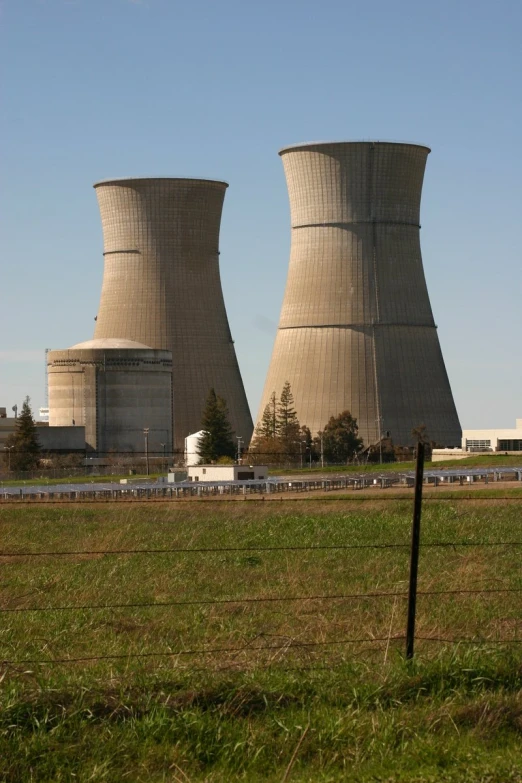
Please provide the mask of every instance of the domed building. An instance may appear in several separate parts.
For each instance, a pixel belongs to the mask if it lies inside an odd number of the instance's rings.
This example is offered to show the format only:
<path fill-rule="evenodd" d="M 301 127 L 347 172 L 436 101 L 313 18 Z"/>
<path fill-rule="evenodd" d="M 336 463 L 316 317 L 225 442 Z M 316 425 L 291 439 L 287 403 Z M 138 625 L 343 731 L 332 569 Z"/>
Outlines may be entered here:
<path fill-rule="evenodd" d="M 144 451 L 144 429 L 148 429 L 148 449 L 150 454 L 164 455 L 172 453 L 172 355 L 170 351 L 154 349 L 141 343 L 125 339 L 105 338 L 79 343 L 66 350 L 50 350 L 47 355 L 49 402 L 49 427 L 85 426 L 85 449 L 103 456 L 110 452 L 125 453 L 137 453 Z"/>

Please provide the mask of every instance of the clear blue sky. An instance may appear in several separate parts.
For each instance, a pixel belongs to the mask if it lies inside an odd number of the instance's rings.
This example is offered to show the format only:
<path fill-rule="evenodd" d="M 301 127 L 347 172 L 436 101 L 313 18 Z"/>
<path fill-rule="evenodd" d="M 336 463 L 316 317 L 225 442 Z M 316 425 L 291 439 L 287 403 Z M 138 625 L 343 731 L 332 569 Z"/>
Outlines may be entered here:
<path fill-rule="evenodd" d="M 226 305 L 253 417 L 256 413 L 271 353 L 285 285 L 290 240 L 288 200 L 278 149 L 288 144 L 317 140 L 372 139 L 413 141 L 430 146 L 421 213 L 423 258 L 435 318 L 462 425 L 511 427 L 522 414 L 522 227 L 522 167 L 520 132 L 522 125 L 522 4 L 516 0 L 441 0 L 431 3 L 414 1 L 285 0 L 189 0 L 1 0 L 2 152 L 0 315 L 0 405 L 11 406 L 30 394 L 34 409 L 44 404 L 44 348 L 64 348 L 92 336 L 103 271 L 101 226 L 92 182 L 102 178 L 145 175 L 209 177 L 228 180 L 221 236 L 221 269 Z"/>

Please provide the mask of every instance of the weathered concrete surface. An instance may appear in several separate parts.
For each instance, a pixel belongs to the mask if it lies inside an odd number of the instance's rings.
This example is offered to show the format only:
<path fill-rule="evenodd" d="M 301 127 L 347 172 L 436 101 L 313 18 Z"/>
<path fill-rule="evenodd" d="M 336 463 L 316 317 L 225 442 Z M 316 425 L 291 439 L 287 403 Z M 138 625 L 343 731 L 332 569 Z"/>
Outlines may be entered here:
<path fill-rule="evenodd" d="M 115 180 L 95 184 L 103 227 L 105 266 L 102 291 L 95 332 L 95 338 L 125 338 L 173 352 L 174 447 L 182 456 L 185 436 L 200 429 L 202 413 L 210 387 L 227 400 L 233 430 L 248 444 L 252 431 L 252 422 L 225 310 L 219 270 L 219 230 L 226 183 L 204 180 L 155 178 Z"/>
<path fill-rule="evenodd" d="M 258 421 L 273 391 L 279 394 L 286 380 L 291 383 L 298 419 L 315 434 L 334 416 L 347 408 L 358 419 L 359 431 L 366 444 L 377 442 L 380 434 L 389 431 L 395 444 L 411 444 L 411 429 L 424 423 L 429 437 L 441 446 L 460 446 L 461 430 L 442 356 L 423 271 L 419 235 L 419 220 L 421 191 L 428 148 L 416 145 L 374 142 L 345 142 L 298 145 L 281 151 L 290 198 L 292 237 L 289 271 L 277 336 L 262 398 Z"/>
<path fill-rule="evenodd" d="M 101 455 L 110 452 L 126 453 L 142 453 L 144 449 L 144 428 L 149 428 L 148 450 L 151 455 L 164 454 L 163 442 L 168 455 L 172 449 L 172 359 L 169 351 L 141 348 L 96 348 L 97 340 L 82 344 L 90 347 L 76 347 L 61 351 L 49 351 L 47 355 L 50 420 L 48 429 L 53 430 L 55 426 L 85 425 L 85 446 Z"/>

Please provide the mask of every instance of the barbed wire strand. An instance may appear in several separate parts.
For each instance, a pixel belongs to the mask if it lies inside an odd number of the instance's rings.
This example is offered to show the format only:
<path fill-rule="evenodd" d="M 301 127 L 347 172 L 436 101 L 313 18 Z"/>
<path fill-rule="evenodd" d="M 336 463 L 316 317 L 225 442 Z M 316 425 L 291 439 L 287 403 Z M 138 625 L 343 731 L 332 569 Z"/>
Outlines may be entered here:
<path fill-rule="evenodd" d="M 301 596 L 277 596 L 218 599 L 181 600 L 149 602 L 137 602 L 106 604 L 67 605 L 44 607 L 0 607 L 0 614 L 76 611 L 106 610 L 132 608 L 156 608 L 210 605 L 247 604 L 285 602 L 328 601 L 351 600 L 382 598 L 408 598 L 408 592 L 382 592 L 343 594 L 332 594 Z M 486 588 L 484 589 L 474 589 L 418 591 L 417 596 L 472 595 L 479 595 L 517 593 L 522 593 L 522 588 Z"/>
<path fill-rule="evenodd" d="M 23 665 L 27 664 L 36 665 L 83 663 L 110 660 L 120 660 L 165 657 L 208 655 L 227 653 L 259 652 L 300 648 L 310 648 L 348 644 L 371 643 L 388 641 L 388 637 L 382 638 L 354 638 L 316 642 L 308 642 L 290 641 L 283 644 L 273 645 L 235 647 L 169 651 L 141 653 L 112 654 L 96 656 L 87 656 L 71 658 L 41 659 L 20 659 L 14 660 L 0 659 L 0 663 L 6 665 Z M 392 636 L 390 641 L 399 640 L 404 640 L 405 636 Z"/>
<path fill-rule="evenodd" d="M 356 638 L 318 642 L 299 642 L 293 641 L 279 645 L 270 645 L 204 649 L 169 651 L 142 653 L 111 654 L 96 656 L 86 656 L 71 658 L 39 659 L 0 659 L 0 664 L 5 666 L 36 665 L 64 665 L 78 663 L 88 663 L 113 660 L 148 659 L 153 658 L 167 658 L 202 655 L 212 655 L 224 653 L 243 653 L 271 651 L 277 650 L 287 652 L 292 649 L 298 648 L 303 649 L 352 644 L 369 644 L 387 642 L 404 641 L 406 637 L 402 635 L 395 635 L 390 637 Z M 450 638 L 430 636 L 416 636 L 416 641 L 422 641 L 452 644 L 465 644 L 477 646 L 485 646 L 522 643 L 522 639 L 488 639 L 466 638 Z"/>
<path fill-rule="evenodd" d="M 411 547 L 409 543 L 386 543 L 382 544 L 323 545 L 305 546 L 307 545 L 266 547 L 253 545 L 244 547 L 226 547 L 182 548 L 178 547 L 158 549 L 143 548 L 131 549 L 99 550 L 41 551 L 0 551 L 0 558 L 31 557 L 53 557 L 144 554 L 150 555 L 169 554 L 196 554 L 254 552 L 319 551 L 341 551 L 371 549 L 402 549 Z M 421 548 L 476 547 L 512 546 L 517 547 L 522 546 L 522 541 L 455 541 L 451 542 L 424 542 Z"/>

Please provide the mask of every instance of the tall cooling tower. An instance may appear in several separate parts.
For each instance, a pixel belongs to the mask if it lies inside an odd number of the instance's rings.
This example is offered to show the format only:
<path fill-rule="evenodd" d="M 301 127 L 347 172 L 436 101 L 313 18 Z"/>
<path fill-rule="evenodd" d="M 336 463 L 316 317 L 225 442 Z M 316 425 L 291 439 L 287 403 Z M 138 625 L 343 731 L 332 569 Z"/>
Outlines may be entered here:
<path fill-rule="evenodd" d="M 233 430 L 248 443 L 252 430 L 252 422 L 225 310 L 219 271 L 219 230 L 226 183 L 207 180 L 167 178 L 104 180 L 95 184 L 102 220 L 105 264 L 101 300 L 96 323 L 94 338 L 121 338 L 142 343 L 155 349 L 166 349 L 172 351 L 174 450 L 183 453 L 185 436 L 200 430 L 202 413 L 210 387 L 227 400 Z"/>
<path fill-rule="evenodd" d="M 290 264 L 279 326 L 259 413 L 259 419 L 273 391 L 279 394 L 286 380 L 290 381 L 299 420 L 315 434 L 334 416 L 347 409 L 358 419 L 359 433 L 367 445 L 378 441 L 381 433 L 389 431 L 395 444 L 410 445 L 412 428 L 424 423 L 429 438 L 442 446 L 460 445 L 461 430 L 442 356 L 425 281 L 420 248 L 419 223 L 421 191 L 428 148 L 416 145 L 374 142 L 345 142 L 296 145 L 281 151 L 289 192 L 292 235 Z"/>

